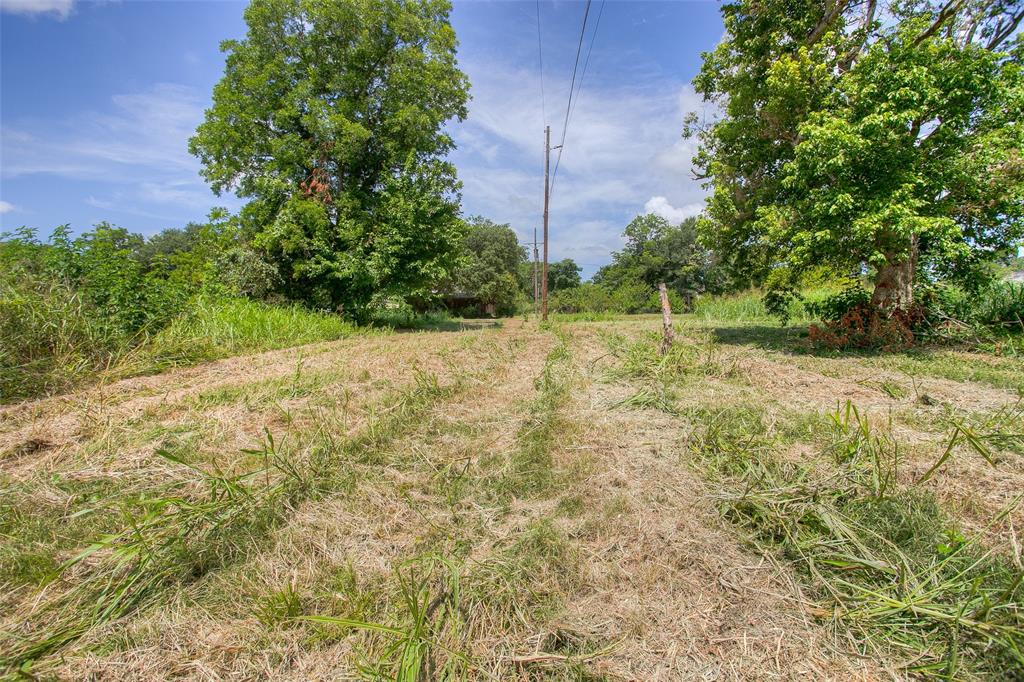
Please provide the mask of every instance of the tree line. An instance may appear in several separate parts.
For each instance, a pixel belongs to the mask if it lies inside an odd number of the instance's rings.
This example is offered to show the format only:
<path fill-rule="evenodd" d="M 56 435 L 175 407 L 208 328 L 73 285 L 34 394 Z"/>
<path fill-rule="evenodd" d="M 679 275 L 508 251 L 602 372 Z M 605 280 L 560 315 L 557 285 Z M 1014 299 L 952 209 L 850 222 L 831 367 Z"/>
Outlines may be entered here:
<path fill-rule="evenodd" d="M 1021 0 L 893 0 L 738 0 L 722 5 L 726 33 L 717 47 L 705 55 L 694 85 L 717 112 L 704 122 L 692 117 L 680 126 L 700 143 L 694 165 L 710 192 L 705 213 L 674 226 L 655 215 L 638 216 L 624 230 L 625 246 L 587 283 L 580 282 L 580 268 L 569 259 L 551 264 L 548 281 L 556 311 L 651 310 L 656 283 L 666 282 L 678 308 L 702 294 L 761 286 L 770 307 L 783 313 L 811 274 L 826 271 L 855 283 L 862 293 L 844 297 L 885 316 L 931 299 L 923 294 L 944 286 L 976 293 L 993 280 L 992 262 L 1008 259 L 1024 234 L 1024 86 Z M 189 147 L 215 193 L 233 192 L 247 201 L 235 216 L 216 210 L 209 222 L 166 231 L 147 240 L 104 224 L 76 239 L 59 229 L 47 246 L 28 232 L 3 241 L 6 287 L 50 277 L 64 286 L 81 287 L 97 310 L 113 309 L 126 332 L 159 324 L 197 295 L 225 295 L 294 302 L 362 323 L 395 306 L 423 310 L 462 293 L 465 312 L 506 314 L 529 307 L 533 293 L 532 269 L 510 226 L 461 215 L 460 184 L 448 156 L 454 146 L 449 126 L 466 118 L 470 83 L 459 67 L 448 0 L 254 0 L 245 8 L 246 37 L 223 42 L 226 69 Z M 72 252 L 84 259 L 110 259 L 103 267 L 53 265 Z M 21 314 L 5 300 L 6 316 Z"/>

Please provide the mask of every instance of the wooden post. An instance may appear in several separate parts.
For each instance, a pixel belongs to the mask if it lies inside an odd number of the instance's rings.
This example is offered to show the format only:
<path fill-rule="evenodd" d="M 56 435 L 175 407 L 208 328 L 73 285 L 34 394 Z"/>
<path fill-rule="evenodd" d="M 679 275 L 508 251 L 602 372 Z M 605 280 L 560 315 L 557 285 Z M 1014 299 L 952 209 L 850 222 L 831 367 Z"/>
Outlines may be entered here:
<path fill-rule="evenodd" d="M 669 303 L 667 288 L 664 283 L 659 283 L 659 292 L 663 321 L 663 338 L 659 349 L 661 355 L 665 355 L 674 342 L 674 331 L 672 326 L 670 302 Z"/>
<path fill-rule="evenodd" d="M 539 298 L 539 290 L 538 267 L 539 255 L 537 237 L 537 229 L 534 227 L 533 254 L 533 287 L 534 291 L 533 295 L 534 309 L 534 315 L 536 316 L 538 312 Z"/>
<path fill-rule="evenodd" d="M 545 166 L 544 189 L 543 232 L 543 261 L 541 285 L 541 294 L 542 298 L 541 309 L 542 320 L 547 322 L 548 314 L 548 216 L 550 184 L 549 179 L 550 137 L 550 126 L 545 126 Z"/>

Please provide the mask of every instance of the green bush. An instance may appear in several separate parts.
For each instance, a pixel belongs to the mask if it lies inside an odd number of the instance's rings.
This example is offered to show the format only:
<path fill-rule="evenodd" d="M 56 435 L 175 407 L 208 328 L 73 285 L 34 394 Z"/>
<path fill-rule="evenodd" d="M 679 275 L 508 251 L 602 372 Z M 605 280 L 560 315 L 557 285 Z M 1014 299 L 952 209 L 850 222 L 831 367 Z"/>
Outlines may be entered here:
<path fill-rule="evenodd" d="M 667 293 L 671 310 L 674 313 L 680 313 L 688 312 L 692 304 L 681 295 L 672 289 L 668 289 Z M 644 308 L 648 312 L 659 312 L 661 309 L 660 292 L 654 290 L 649 297 Z"/>
<path fill-rule="evenodd" d="M 1002 281 L 993 283 L 984 289 L 972 301 L 973 318 L 976 322 L 989 326 L 1006 327 L 1020 331 L 1024 331 L 1024 283 Z"/>
<path fill-rule="evenodd" d="M 649 305 L 651 298 L 651 289 L 647 284 L 640 282 L 627 282 L 621 284 L 612 291 L 612 309 L 618 312 L 633 314 L 647 312 L 653 310 Z M 660 305 L 656 309 L 660 309 Z"/>
<path fill-rule="evenodd" d="M 612 310 L 614 302 L 610 293 L 604 288 L 598 285 L 590 283 L 584 283 L 577 287 L 560 290 L 550 297 L 549 306 L 552 311 L 560 313 L 604 313 Z"/>
<path fill-rule="evenodd" d="M 868 307 L 870 303 L 871 294 L 858 283 L 853 283 L 837 293 L 817 302 L 805 302 L 804 307 L 807 312 L 826 321 L 833 322 L 839 321 L 849 312 L 854 309 Z"/>

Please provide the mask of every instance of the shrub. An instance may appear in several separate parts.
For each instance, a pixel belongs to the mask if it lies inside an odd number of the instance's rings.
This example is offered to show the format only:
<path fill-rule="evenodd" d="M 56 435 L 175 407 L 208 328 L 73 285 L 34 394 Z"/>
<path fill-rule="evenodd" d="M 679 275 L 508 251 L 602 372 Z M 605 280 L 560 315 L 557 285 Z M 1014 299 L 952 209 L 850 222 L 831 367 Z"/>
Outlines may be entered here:
<path fill-rule="evenodd" d="M 586 283 L 576 287 L 561 290 L 552 295 L 548 305 L 553 312 L 565 313 L 602 313 L 612 310 L 613 302 L 611 294 L 604 288 L 598 285 L 590 283 Z"/>
<path fill-rule="evenodd" d="M 669 289 L 667 290 L 669 302 L 672 312 L 677 313 L 683 313 L 690 310 L 692 303 L 674 290 Z M 656 312 L 661 310 L 660 292 L 654 290 L 649 297 L 645 307 L 649 311 Z"/>
<path fill-rule="evenodd" d="M 612 291 L 612 309 L 619 312 L 630 314 L 642 313 L 651 310 L 649 303 L 651 295 L 651 288 L 643 282 L 627 282 L 621 284 Z M 661 309 L 659 303 L 657 309 Z"/>
<path fill-rule="evenodd" d="M 837 322 L 841 320 L 850 312 L 856 309 L 869 307 L 871 294 L 858 283 L 853 283 L 836 294 L 829 296 L 823 300 L 814 302 L 806 301 L 803 306 L 810 314 L 828 322 Z"/>
<path fill-rule="evenodd" d="M 219 282 L 233 294 L 259 300 L 267 300 L 280 288 L 282 281 L 280 274 L 275 266 L 264 259 L 255 251 L 246 247 L 234 247 L 217 256 L 215 261 Z"/>
<path fill-rule="evenodd" d="M 974 320 L 982 324 L 993 326 L 1006 327 L 1024 331 L 1024 283 L 1018 283 L 1003 281 L 993 283 L 981 291 L 979 295 L 973 301 Z"/>

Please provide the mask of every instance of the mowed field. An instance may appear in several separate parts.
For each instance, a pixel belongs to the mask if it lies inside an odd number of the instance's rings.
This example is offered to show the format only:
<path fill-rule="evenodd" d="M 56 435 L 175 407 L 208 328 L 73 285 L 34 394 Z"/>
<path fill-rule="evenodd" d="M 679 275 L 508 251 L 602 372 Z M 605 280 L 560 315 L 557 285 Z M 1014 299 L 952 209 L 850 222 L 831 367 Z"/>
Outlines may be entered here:
<path fill-rule="evenodd" d="M 1020 358 L 945 349 L 876 355 L 811 354 L 795 328 L 681 318 L 675 348 L 658 356 L 658 317 L 624 317 L 602 321 L 507 321 L 459 330 L 352 337 L 99 385 L 74 394 L 0 407 L 0 673 L 63 679 L 258 679 L 715 680 L 792 679 L 879 680 L 929 675 L 968 679 L 1022 679 L 1021 494 L 1024 489 L 1024 367 Z"/>

